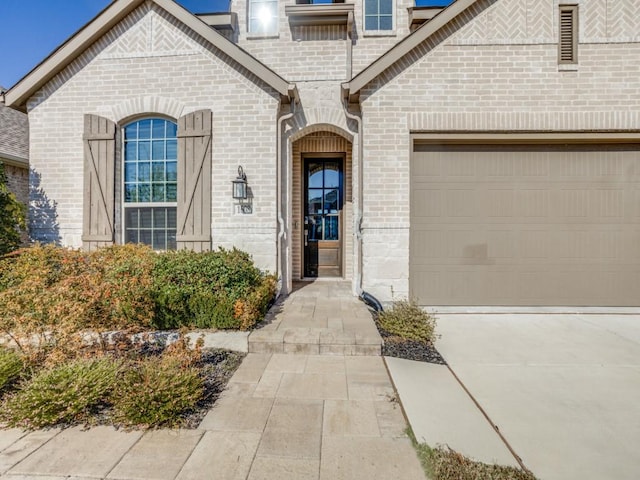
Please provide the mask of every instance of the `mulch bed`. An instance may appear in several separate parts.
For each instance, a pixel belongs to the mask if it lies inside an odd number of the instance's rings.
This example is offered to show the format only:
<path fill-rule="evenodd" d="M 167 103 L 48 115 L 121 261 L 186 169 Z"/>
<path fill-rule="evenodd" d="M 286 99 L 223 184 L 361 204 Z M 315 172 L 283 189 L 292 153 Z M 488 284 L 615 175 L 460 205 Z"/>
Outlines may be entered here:
<path fill-rule="evenodd" d="M 401 337 L 395 336 L 384 330 L 380 325 L 374 311 L 373 315 L 376 326 L 383 340 L 382 354 L 385 356 L 393 357 L 442 365 L 446 365 L 446 362 L 432 343 L 405 339 Z"/>

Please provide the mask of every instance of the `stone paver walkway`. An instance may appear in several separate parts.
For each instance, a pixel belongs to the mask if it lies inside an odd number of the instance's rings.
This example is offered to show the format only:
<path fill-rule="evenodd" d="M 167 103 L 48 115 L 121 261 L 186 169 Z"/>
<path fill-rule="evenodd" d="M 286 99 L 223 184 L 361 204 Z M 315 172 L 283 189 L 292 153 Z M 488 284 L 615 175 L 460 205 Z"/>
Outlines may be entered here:
<path fill-rule="evenodd" d="M 382 340 L 371 318 L 371 314 L 365 304 L 359 301 L 352 295 L 350 282 L 334 281 L 294 282 L 294 292 L 272 308 L 265 320 L 266 325 L 252 332 L 249 337 L 249 353 L 291 353 L 345 355 L 381 355 Z"/>
<path fill-rule="evenodd" d="M 225 480 L 293 479 L 298 480 L 386 480 L 390 479 L 425 480 L 419 461 L 405 433 L 406 423 L 381 355 L 367 356 L 368 348 L 358 349 L 359 341 L 372 336 L 373 322 L 362 313 L 363 304 L 351 296 L 345 284 L 317 282 L 300 288 L 286 300 L 270 324 L 274 330 L 283 329 L 282 352 L 288 344 L 285 338 L 294 337 L 292 351 L 305 351 L 300 345 L 317 345 L 316 354 L 250 353 L 231 379 L 227 389 L 197 430 L 117 431 L 109 427 L 25 432 L 16 429 L 0 431 L 0 477 L 15 480 L 25 479 L 56 480 L 65 478 L 131 480 L 137 479 L 180 480 L 216 479 Z M 321 338 L 327 339 L 333 326 L 336 334 L 343 332 L 354 343 L 322 343 Z M 298 341 L 308 333 L 318 331 L 317 344 Z M 321 349 L 323 345 L 341 345 L 349 348 Z M 305 316 L 313 326 L 304 325 Z"/>

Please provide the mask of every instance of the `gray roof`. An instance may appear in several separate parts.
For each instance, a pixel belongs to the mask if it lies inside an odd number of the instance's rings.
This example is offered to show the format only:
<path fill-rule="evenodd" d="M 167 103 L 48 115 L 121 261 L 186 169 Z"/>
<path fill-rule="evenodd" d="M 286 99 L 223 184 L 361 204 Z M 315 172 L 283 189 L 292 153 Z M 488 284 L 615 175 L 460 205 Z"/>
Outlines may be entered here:
<path fill-rule="evenodd" d="M 29 136 L 28 119 L 27 115 L 6 106 L 0 103 L 0 156 L 9 160 L 28 162 L 29 154 Z M 6 90 L 0 86 L 0 91 Z"/>

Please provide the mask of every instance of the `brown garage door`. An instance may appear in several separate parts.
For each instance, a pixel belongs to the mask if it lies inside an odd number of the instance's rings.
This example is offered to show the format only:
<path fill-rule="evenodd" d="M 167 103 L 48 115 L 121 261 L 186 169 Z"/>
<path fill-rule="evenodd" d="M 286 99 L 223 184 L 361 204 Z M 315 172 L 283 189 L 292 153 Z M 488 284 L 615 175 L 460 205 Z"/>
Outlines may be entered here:
<path fill-rule="evenodd" d="M 640 306 L 640 145 L 434 145 L 415 143 L 411 170 L 410 292 L 422 305 L 599 306 Z"/>

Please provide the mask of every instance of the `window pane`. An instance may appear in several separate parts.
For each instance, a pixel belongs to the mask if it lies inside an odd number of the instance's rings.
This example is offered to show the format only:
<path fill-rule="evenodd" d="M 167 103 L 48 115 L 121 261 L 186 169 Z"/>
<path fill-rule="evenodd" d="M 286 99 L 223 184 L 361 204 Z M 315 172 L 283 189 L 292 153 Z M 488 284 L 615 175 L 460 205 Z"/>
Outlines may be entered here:
<path fill-rule="evenodd" d="M 154 161 L 155 160 L 164 160 L 165 158 L 165 142 L 163 141 L 154 141 L 152 142 L 153 148 L 152 153 Z"/>
<path fill-rule="evenodd" d="M 332 190 L 326 190 L 324 197 L 325 202 L 324 203 L 325 213 L 338 213 L 338 206 L 339 202 L 338 193 L 338 189 L 334 189 Z"/>
<path fill-rule="evenodd" d="M 148 161 L 143 163 L 138 163 L 138 174 L 137 181 L 140 182 L 149 182 L 151 179 L 151 165 Z"/>
<path fill-rule="evenodd" d="M 307 226 L 308 232 L 308 240 L 323 240 L 322 234 L 323 228 L 322 222 L 323 222 L 321 215 L 313 215 L 309 217 L 309 222 Z"/>
<path fill-rule="evenodd" d="M 392 7 L 393 1 L 391 0 L 380 0 L 379 5 L 379 13 L 383 15 L 391 15 L 392 13 Z"/>
<path fill-rule="evenodd" d="M 126 230 L 125 235 L 125 243 L 138 243 L 138 231 L 136 230 Z"/>
<path fill-rule="evenodd" d="M 392 30 L 392 17 L 390 16 L 381 16 L 380 19 L 379 29 L 382 30 Z"/>
<path fill-rule="evenodd" d="M 125 164 L 125 182 L 135 182 L 137 178 L 137 167 L 136 163 L 128 162 L 126 163 Z"/>
<path fill-rule="evenodd" d="M 154 231 L 153 234 L 153 243 L 152 247 L 155 249 L 164 250 L 166 249 L 166 233 L 163 231 Z"/>
<path fill-rule="evenodd" d="M 166 180 L 171 182 L 172 181 L 176 181 L 177 179 L 177 162 L 167 162 L 165 167 L 166 171 Z"/>
<path fill-rule="evenodd" d="M 339 240 L 339 233 L 338 216 L 328 216 L 324 218 L 325 222 L 325 235 L 324 240 Z"/>
<path fill-rule="evenodd" d="M 166 122 L 166 137 L 169 138 L 175 138 L 177 135 L 177 125 L 172 122 Z"/>
<path fill-rule="evenodd" d="M 139 211 L 139 217 L 140 225 L 139 223 L 140 228 L 151 228 L 152 226 L 152 209 L 150 208 L 140 208 Z"/>
<path fill-rule="evenodd" d="M 155 181 L 164 181 L 165 177 L 164 168 L 165 165 L 164 162 L 153 162 L 152 167 L 152 180 Z"/>
<path fill-rule="evenodd" d="M 166 201 L 169 202 L 176 202 L 177 200 L 177 185 L 174 183 L 167 183 L 166 186 Z"/>
<path fill-rule="evenodd" d="M 139 208 L 126 208 L 125 211 L 125 228 L 129 229 L 132 228 L 138 229 L 138 218 Z"/>
<path fill-rule="evenodd" d="M 138 159 L 141 160 L 150 160 L 151 158 L 150 146 L 150 142 L 139 142 L 138 145 Z"/>
<path fill-rule="evenodd" d="M 177 249 L 176 236 L 174 232 L 169 232 L 167 235 L 167 244 L 166 249 L 169 250 L 175 250 Z"/>
<path fill-rule="evenodd" d="M 308 167 L 309 176 L 308 183 L 308 188 L 322 188 L 323 184 L 323 163 L 310 163 Z"/>
<path fill-rule="evenodd" d="M 164 183 L 154 183 L 152 187 L 153 188 L 152 201 L 155 202 L 164 202 L 165 200 L 165 190 Z"/>
<path fill-rule="evenodd" d="M 168 140 L 166 143 L 166 159 L 172 160 L 176 160 L 177 158 L 177 141 L 175 140 Z"/>
<path fill-rule="evenodd" d="M 125 202 L 129 203 L 130 202 L 137 202 L 137 188 L 135 184 L 125 184 L 125 188 L 124 192 L 125 198 Z"/>
<path fill-rule="evenodd" d="M 323 189 L 309 189 L 308 194 L 308 214 L 323 214 L 322 207 L 322 203 Z"/>
<path fill-rule="evenodd" d="M 365 12 L 367 16 L 372 15 L 379 13 L 378 8 L 378 0 L 365 0 Z"/>
<path fill-rule="evenodd" d="M 125 144 L 125 160 L 136 160 L 137 158 L 137 143 L 135 142 L 128 142 L 126 143 Z"/>
<path fill-rule="evenodd" d="M 167 208 L 167 228 L 175 230 L 176 228 L 176 223 L 177 225 L 176 216 L 176 208 L 174 207 L 172 208 Z"/>
<path fill-rule="evenodd" d="M 164 138 L 165 136 L 165 125 L 167 123 L 163 120 L 158 119 L 154 119 L 153 122 L 152 134 L 154 139 Z"/>
<path fill-rule="evenodd" d="M 337 164 L 330 163 L 325 164 L 324 181 L 324 188 L 335 188 L 339 187 L 340 177 Z"/>
<path fill-rule="evenodd" d="M 162 229 L 166 228 L 166 208 L 153 208 L 153 224 L 155 229 L 163 228 Z"/>
<path fill-rule="evenodd" d="M 137 137 L 137 123 L 133 123 L 125 127 L 125 140 L 134 139 L 138 138 Z"/>
<path fill-rule="evenodd" d="M 376 16 L 366 16 L 365 19 L 365 29 L 368 30 L 378 30 L 378 17 Z"/>
<path fill-rule="evenodd" d="M 139 233 L 139 242 L 148 245 L 152 246 L 152 235 L 151 230 L 140 230 Z"/>
<path fill-rule="evenodd" d="M 138 202 L 150 202 L 151 200 L 150 184 L 139 184 L 138 187 Z"/>
<path fill-rule="evenodd" d="M 138 122 L 138 138 L 141 139 L 148 139 L 150 138 L 151 130 L 151 120 L 143 120 Z"/>

